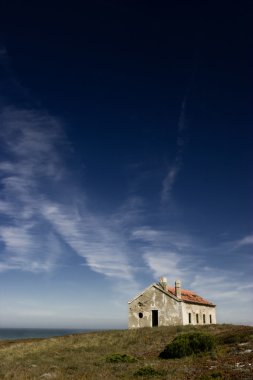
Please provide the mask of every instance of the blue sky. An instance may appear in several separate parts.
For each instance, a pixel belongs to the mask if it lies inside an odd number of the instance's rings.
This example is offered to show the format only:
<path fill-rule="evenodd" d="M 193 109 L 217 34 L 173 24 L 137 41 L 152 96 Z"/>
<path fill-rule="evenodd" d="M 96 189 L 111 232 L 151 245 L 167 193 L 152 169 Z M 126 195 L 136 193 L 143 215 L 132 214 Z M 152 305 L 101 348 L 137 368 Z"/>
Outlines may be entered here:
<path fill-rule="evenodd" d="M 193 290 L 217 304 L 218 322 L 252 323 L 252 247 L 253 243 L 252 220 L 252 114 L 250 102 L 252 93 L 248 81 L 250 71 L 249 50 L 249 10 L 245 4 L 238 13 L 236 8 L 223 9 L 202 5 L 197 12 L 184 2 L 179 5 L 161 5 L 154 9 L 149 1 L 146 6 L 97 1 L 92 5 L 73 9 L 52 7 L 47 4 L 16 6 L 14 12 L 6 2 L 0 42 L 0 138 L 1 142 L 0 161 L 0 327 L 126 328 L 127 324 L 127 300 L 164 274 L 171 285 L 179 278 L 184 288 Z"/>

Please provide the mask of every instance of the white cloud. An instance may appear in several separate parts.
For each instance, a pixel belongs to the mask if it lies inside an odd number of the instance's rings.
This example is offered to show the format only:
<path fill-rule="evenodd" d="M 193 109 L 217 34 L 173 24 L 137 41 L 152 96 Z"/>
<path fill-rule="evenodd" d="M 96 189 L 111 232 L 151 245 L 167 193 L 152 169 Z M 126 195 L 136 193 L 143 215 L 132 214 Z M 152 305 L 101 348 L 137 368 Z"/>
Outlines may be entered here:
<path fill-rule="evenodd" d="M 21 227 L 15 226 L 8 227 L 0 226 L 0 240 L 4 245 L 2 262 L 0 262 L 0 271 L 3 271 L 13 269 L 17 269 L 25 271 L 38 272 L 51 270 L 55 263 L 61 252 L 61 247 L 57 238 L 49 230 L 46 239 L 40 231 L 36 229 L 36 225 L 31 224 L 23 224 Z"/>
<path fill-rule="evenodd" d="M 180 170 L 180 163 L 179 163 L 171 165 L 163 181 L 162 196 L 162 201 L 166 201 L 167 200 L 171 197 L 171 193 L 175 182 L 177 178 L 178 174 Z"/>
<path fill-rule="evenodd" d="M 186 105 L 189 93 L 189 89 L 188 88 L 181 104 L 180 114 L 178 122 L 177 135 L 177 148 L 175 158 L 173 162 L 169 168 L 163 180 L 162 185 L 162 189 L 161 198 L 162 202 L 166 202 L 171 198 L 171 194 L 175 183 L 182 166 L 183 160 L 183 150 L 185 143 L 185 132 L 186 128 L 185 117 Z"/>
<path fill-rule="evenodd" d="M 171 285 L 177 277 L 182 280 L 183 286 L 192 288 L 211 300 L 218 303 L 221 311 L 229 309 L 238 314 L 233 299 L 236 298 L 246 314 L 252 285 L 239 273 L 215 267 L 206 267 L 206 261 L 211 261 L 207 256 L 220 251 L 224 254 L 230 255 L 253 242 L 252 234 L 218 247 L 209 247 L 204 249 L 200 241 L 187 234 L 177 231 L 154 228 L 141 224 L 145 209 L 142 198 L 132 197 L 119 209 L 106 216 L 90 211 L 86 204 L 86 194 L 79 188 L 77 179 L 72 187 L 72 178 L 67 169 L 62 152 L 70 149 L 62 131 L 60 123 L 49 115 L 29 110 L 24 111 L 8 108 L 0 114 L 1 129 L 0 134 L 5 159 L 0 164 L 1 195 L 0 208 L 2 215 L 0 227 L 0 242 L 1 248 L 0 271 L 15 270 L 38 272 L 52 270 L 59 261 L 63 262 L 66 249 L 82 258 L 84 264 L 91 270 L 117 282 L 122 290 L 134 293 L 140 287 L 135 280 L 136 271 L 142 274 L 149 270 L 156 282 L 161 275 L 167 275 Z M 171 178 L 177 177 L 176 170 Z"/>
<path fill-rule="evenodd" d="M 226 322 L 227 323 L 233 322 L 234 323 L 242 323 L 249 324 L 251 316 L 253 312 L 253 297 L 252 288 L 253 284 L 249 282 L 249 280 L 245 278 L 243 274 L 234 270 L 215 268 L 208 268 L 203 268 L 199 273 L 194 275 L 191 286 L 196 292 L 204 295 L 208 299 L 214 302 L 217 306 L 218 322 L 222 323 Z"/>
<path fill-rule="evenodd" d="M 167 276 L 172 286 L 176 278 L 183 279 L 186 281 L 190 281 L 190 276 L 195 267 L 201 263 L 201 258 L 196 255 L 192 254 L 192 252 L 196 247 L 194 240 L 185 234 L 176 232 L 176 231 L 152 229 L 147 226 L 133 230 L 132 238 L 142 243 L 142 253 L 144 262 L 151 271 L 156 282 L 162 274 Z"/>
<path fill-rule="evenodd" d="M 139 239 L 150 243 L 154 246 L 165 247 L 168 249 L 172 249 L 183 250 L 190 249 L 194 244 L 193 239 L 185 234 L 174 231 L 168 230 L 163 230 L 153 229 L 147 226 L 143 226 L 135 229 L 132 233 L 132 239 Z"/>
<path fill-rule="evenodd" d="M 143 256 L 144 260 L 147 265 L 152 271 L 157 281 L 163 275 L 167 275 L 171 286 L 176 278 L 182 278 L 184 275 L 184 271 L 180 264 L 181 260 L 180 256 L 176 253 L 167 251 L 163 252 L 157 252 L 150 251 L 152 252 L 145 252 Z"/>
<path fill-rule="evenodd" d="M 44 113 L 32 110 L 18 110 L 14 108 L 5 108 L 0 115 L 1 128 L 0 136 L 5 152 L 5 158 L 0 164 L 1 181 L 3 188 L 0 209 L 7 218 L 7 222 L 0 226 L 0 236 L 1 242 L 4 247 L 0 266 L 0 270 L 17 269 L 35 271 L 46 271 L 52 269 L 60 255 L 64 254 L 63 243 L 68 245 L 74 253 L 83 258 L 85 263 L 90 269 L 107 277 L 114 279 L 134 282 L 133 277 L 134 268 L 130 264 L 128 260 L 129 249 L 121 226 L 137 214 L 134 205 L 123 210 L 119 213 L 106 218 L 100 215 L 89 212 L 85 204 L 85 194 L 78 187 L 78 179 L 75 183 L 75 187 L 71 185 L 71 175 L 67 171 L 62 152 L 69 152 L 69 147 L 59 122 L 54 118 Z"/>
<path fill-rule="evenodd" d="M 44 202 L 41 212 L 44 216 L 53 226 L 68 245 L 79 255 L 85 258 L 88 266 L 93 270 L 106 276 L 120 279 L 131 280 L 133 268 L 129 265 L 127 257 L 128 249 L 124 243 L 124 238 L 113 223 L 108 220 L 90 215 L 87 211 L 85 216 L 80 215 L 77 211 L 70 208 Z"/>
<path fill-rule="evenodd" d="M 237 250 L 241 254 L 246 248 L 250 248 L 250 247 L 253 243 L 253 235 L 251 234 L 252 235 L 247 235 L 242 237 L 238 239 L 229 240 L 225 241 L 219 245 L 217 245 L 216 250 L 220 252 L 218 253 L 223 256 L 230 256 L 236 254 Z M 215 248 L 211 246 L 211 250 L 215 251 Z"/>
<path fill-rule="evenodd" d="M 253 244 L 253 235 L 248 235 L 244 237 L 236 242 L 238 247 L 242 246 L 251 245 Z"/>

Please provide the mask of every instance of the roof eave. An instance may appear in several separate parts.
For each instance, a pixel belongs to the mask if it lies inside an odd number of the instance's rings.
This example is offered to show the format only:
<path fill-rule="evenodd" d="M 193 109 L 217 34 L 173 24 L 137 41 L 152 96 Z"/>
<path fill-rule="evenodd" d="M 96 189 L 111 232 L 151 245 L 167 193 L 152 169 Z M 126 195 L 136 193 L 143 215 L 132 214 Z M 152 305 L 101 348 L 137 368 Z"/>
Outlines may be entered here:
<path fill-rule="evenodd" d="M 133 298 L 129 301 L 128 300 L 128 304 L 130 304 L 137 299 L 142 295 L 148 290 L 155 285 L 157 284 L 155 283 L 154 283 L 150 285 L 149 286 L 139 293 Z"/>
<path fill-rule="evenodd" d="M 137 299 L 142 295 L 148 290 L 153 287 L 155 287 L 155 288 L 163 293 L 168 296 L 179 302 L 181 302 L 184 300 L 180 299 L 171 293 L 164 290 L 160 287 L 159 286 L 158 284 L 154 283 L 153 283 L 135 296 L 134 298 L 129 301 L 128 300 L 128 304 L 130 304 Z"/>

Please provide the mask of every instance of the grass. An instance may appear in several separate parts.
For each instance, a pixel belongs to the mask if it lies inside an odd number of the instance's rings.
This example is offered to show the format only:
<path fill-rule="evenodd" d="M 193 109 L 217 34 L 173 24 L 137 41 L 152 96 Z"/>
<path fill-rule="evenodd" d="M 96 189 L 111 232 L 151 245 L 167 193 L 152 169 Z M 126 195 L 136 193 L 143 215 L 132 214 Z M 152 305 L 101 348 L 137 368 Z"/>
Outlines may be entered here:
<path fill-rule="evenodd" d="M 253 327 L 245 326 L 221 325 L 209 325 L 211 326 L 160 327 L 151 329 L 147 328 L 135 330 L 123 330 L 86 333 L 46 339 L 32 339 L 20 341 L 0 341 L 0 379 L 18 379 L 22 380 L 37 379 L 102 379 L 107 380 L 122 379 L 145 379 L 196 380 L 220 379 L 229 380 L 253 380 Z M 159 353 L 178 336 L 187 333 L 196 333 L 203 332 L 215 337 L 217 344 L 216 350 L 198 355 L 192 355 L 184 358 L 163 360 L 159 358 Z"/>

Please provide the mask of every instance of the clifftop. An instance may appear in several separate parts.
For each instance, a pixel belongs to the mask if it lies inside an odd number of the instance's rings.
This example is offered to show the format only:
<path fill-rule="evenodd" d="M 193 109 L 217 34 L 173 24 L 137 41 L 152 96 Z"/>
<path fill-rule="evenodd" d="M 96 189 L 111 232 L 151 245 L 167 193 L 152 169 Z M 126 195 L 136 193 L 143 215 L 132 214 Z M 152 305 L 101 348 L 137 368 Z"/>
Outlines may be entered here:
<path fill-rule="evenodd" d="M 93 379 L 102 378 L 106 380 L 123 379 L 146 379 L 149 374 L 153 378 L 177 380 L 198 379 L 203 380 L 214 379 L 253 380 L 253 327 L 233 325 L 211 325 L 194 327 L 188 326 L 148 328 L 133 330 L 121 330 L 86 333 L 46 339 L 32 339 L 21 341 L 0 341 L 0 378 L 9 379 Z M 158 358 L 159 352 L 179 334 L 191 331 L 203 331 L 216 337 L 217 348 L 210 353 L 178 359 L 163 360 Z M 135 360 L 111 363 L 106 359 L 113 354 L 120 354 L 125 357 L 128 355 Z"/>

